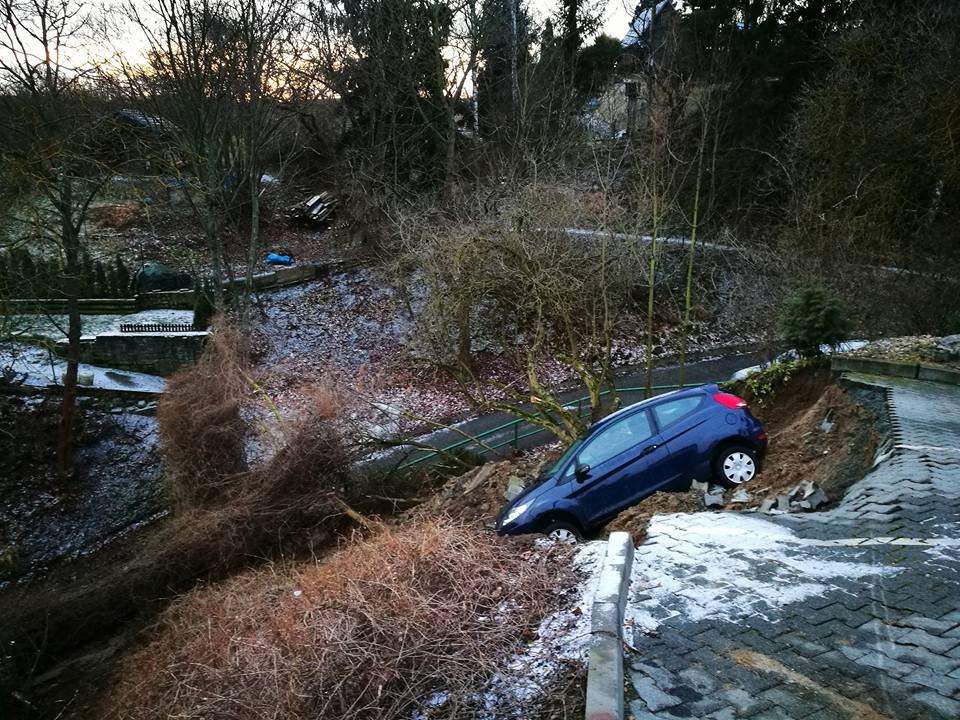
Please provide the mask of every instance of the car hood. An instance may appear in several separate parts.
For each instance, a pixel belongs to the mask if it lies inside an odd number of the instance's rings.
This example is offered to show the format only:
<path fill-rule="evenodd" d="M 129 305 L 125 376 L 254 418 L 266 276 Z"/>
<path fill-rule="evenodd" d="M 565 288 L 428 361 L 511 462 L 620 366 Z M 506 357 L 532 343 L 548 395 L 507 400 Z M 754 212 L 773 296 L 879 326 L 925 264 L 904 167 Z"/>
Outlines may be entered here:
<path fill-rule="evenodd" d="M 549 475 L 543 478 L 536 478 L 531 485 L 523 489 L 520 494 L 504 505 L 498 517 L 498 521 L 511 509 L 517 505 L 527 502 L 531 502 L 548 490 L 552 485 L 553 476 Z"/>

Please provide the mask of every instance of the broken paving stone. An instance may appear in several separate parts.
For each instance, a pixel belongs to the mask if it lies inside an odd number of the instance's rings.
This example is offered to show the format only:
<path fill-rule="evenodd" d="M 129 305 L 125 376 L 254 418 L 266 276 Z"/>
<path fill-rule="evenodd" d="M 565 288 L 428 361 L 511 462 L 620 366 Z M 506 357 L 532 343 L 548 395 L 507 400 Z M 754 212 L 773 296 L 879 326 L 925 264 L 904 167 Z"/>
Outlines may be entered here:
<path fill-rule="evenodd" d="M 776 500 L 773 498 L 766 498 L 761 504 L 759 508 L 760 512 L 768 513 L 773 510 L 776 504 Z"/>
<path fill-rule="evenodd" d="M 807 511 L 811 511 L 817 509 L 828 501 L 828 497 L 824 491 L 817 486 L 814 491 L 808 496 L 803 499 L 799 504 L 800 508 Z"/>
<path fill-rule="evenodd" d="M 825 435 L 831 432 L 835 426 L 835 422 L 831 420 L 833 414 L 833 410 L 831 409 L 827 411 L 827 412 L 823 420 L 820 425 L 820 429 Z"/>
<path fill-rule="evenodd" d="M 738 488 L 735 492 L 731 498 L 730 502 L 732 503 L 741 504 L 749 502 L 751 498 L 750 493 L 742 488 Z"/>
<path fill-rule="evenodd" d="M 511 476 L 508 480 L 507 488 L 504 494 L 505 499 L 509 502 L 519 495 L 524 490 L 524 485 L 521 479 L 515 476 Z"/>
<path fill-rule="evenodd" d="M 777 505 L 776 509 L 784 512 L 789 511 L 790 507 L 790 497 L 787 495 L 781 495 L 776 498 Z"/>
<path fill-rule="evenodd" d="M 473 492 L 487 482 L 494 473 L 497 467 L 496 464 L 490 463 L 479 468 L 474 472 L 472 477 L 465 483 L 462 489 L 462 494 L 466 495 Z"/>
<path fill-rule="evenodd" d="M 706 508 L 722 508 L 725 504 L 723 488 L 716 486 L 712 486 L 703 494 L 703 503 Z"/>

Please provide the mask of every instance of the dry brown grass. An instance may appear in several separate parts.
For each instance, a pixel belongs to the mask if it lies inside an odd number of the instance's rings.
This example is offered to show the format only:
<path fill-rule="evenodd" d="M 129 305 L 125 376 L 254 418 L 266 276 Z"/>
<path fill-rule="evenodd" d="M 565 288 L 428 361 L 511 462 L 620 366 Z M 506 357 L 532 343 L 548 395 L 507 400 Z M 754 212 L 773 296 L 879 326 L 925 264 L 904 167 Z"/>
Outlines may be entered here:
<path fill-rule="evenodd" d="M 380 527 L 372 537 L 351 544 L 324 562 L 251 572 L 183 597 L 164 614 L 154 639 L 124 662 L 99 716 L 111 718 L 253 719 L 312 718 L 407 718 L 438 692 L 446 693 L 446 703 L 430 709 L 430 718 L 469 716 L 487 680 L 552 606 L 557 570 L 549 556 L 528 552 L 470 528 L 433 520 L 401 528 Z"/>
<path fill-rule="evenodd" d="M 178 510 L 206 503 L 218 497 L 232 478 L 246 469 L 244 445 L 245 425 L 240 412 L 242 400 L 251 391 L 245 380 L 244 355 L 238 333 L 230 328 L 218 323 L 206 350 L 196 365 L 179 371 L 169 379 L 167 391 L 162 397 L 157 410 L 161 445 L 165 462 L 165 473 L 173 502 Z"/>
<path fill-rule="evenodd" d="M 269 545 L 299 532 L 320 530 L 321 538 L 311 537 L 311 541 L 330 539 L 335 523 L 323 522 L 342 514 L 343 502 L 351 502 L 359 483 L 348 474 L 349 459 L 333 423 L 336 405 L 333 394 L 317 387 L 314 401 L 299 419 L 283 424 L 283 444 L 268 461 L 253 467 L 246 467 L 244 440 L 250 429 L 241 412 L 242 401 L 258 392 L 248 373 L 241 339 L 235 330 L 219 324 L 211 343 L 198 364 L 174 375 L 157 411 L 166 467 L 166 475 L 183 537 L 191 538 L 192 548 L 210 546 L 208 555 L 267 554 Z"/>
<path fill-rule="evenodd" d="M 51 659 L 110 630 L 121 620 L 153 611 L 176 593 L 188 590 L 197 581 L 211 581 L 271 558 L 306 557 L 330 547 L 352 524 L 343 505 L 360 506 L 367 494 L 365 479 L 352 475 L 340 435 L 329 418 L 329 406 L 322 405 L 285 426 L 284 445 L 266 462 L 245 470 L 241 465 L 245 427 L 238 410 L 241 398 L 253 391 L 243 378 L 236 337 L 228 330 L 219 329 L 213 346 L 198 366 L 177 375 L 161 405 L 160 420 L 171 492 L 175 502 L 173 516 L 145 532 L 128 553 L 115 548 L 122 560 L 116 564 L 91 559 L 97 570 L 81 575 L 82 583 L 66 575 L 56 592 L 20 588 L 0 598 L 0 643 L 12 642 L 27 667 L 41 667 Z"/>
<path fill-rule="evenodd" d="M 135 223 L 140 214 L 140 204 L 135 201 L 129 201 L 124 203 L 95 206 L 90 209 L 90 213 L 92 222 L 102 227 L 116 229 L 126 229 Z"/>

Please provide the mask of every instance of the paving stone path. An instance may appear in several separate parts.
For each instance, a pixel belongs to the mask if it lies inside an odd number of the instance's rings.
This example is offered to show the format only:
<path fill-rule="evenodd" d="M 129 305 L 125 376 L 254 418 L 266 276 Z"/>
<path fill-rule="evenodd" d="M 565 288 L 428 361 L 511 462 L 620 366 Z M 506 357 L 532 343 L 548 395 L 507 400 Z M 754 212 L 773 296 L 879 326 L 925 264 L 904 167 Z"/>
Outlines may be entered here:
<path fill-rule="evenodd" d="M 848 380 L 880 386 L 886 394 L 892 429 L 870 474 L 853 486 L 835 508 L 820 513 L 769 515 L 722 512 L 655 516 L 647 540 L 637 551 L 627 613 L 626 659 L 629 711 L 635 718 L 808 719 L 960 718 L 960 387 L 889 378 L 850 376 Z"/>

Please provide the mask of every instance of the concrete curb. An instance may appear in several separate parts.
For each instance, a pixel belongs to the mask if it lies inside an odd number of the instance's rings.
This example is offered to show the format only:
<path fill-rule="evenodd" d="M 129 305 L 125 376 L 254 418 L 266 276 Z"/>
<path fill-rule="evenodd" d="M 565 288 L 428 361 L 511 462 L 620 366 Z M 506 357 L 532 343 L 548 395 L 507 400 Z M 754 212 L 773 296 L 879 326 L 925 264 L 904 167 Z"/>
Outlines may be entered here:
<path fill-rule="evenodd" d="M 921 363 L 908 363 L 870 358 L 834 357 L 831 361 L 831 370 L 838 372 L 853 372 L 865 374 L 879 375 L 938 382 L 948 384 L 960 385 L 960 371 L 928 365 Z"/>
<path fill-rule="evenodd" d="M 621 720 L 624 716 L 624 683 L 622 634 L 623 621 L 634 551 L 633 540 L 627 532 L 614 532 L 609 535 L 607 551 L 600 573 L 598 587 L 591 609 L 591 636 L 589 651 L 586 697 L 586 720 Z"/>

